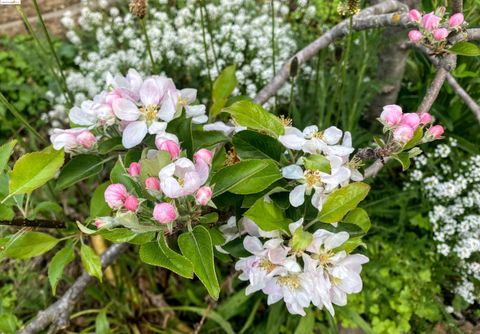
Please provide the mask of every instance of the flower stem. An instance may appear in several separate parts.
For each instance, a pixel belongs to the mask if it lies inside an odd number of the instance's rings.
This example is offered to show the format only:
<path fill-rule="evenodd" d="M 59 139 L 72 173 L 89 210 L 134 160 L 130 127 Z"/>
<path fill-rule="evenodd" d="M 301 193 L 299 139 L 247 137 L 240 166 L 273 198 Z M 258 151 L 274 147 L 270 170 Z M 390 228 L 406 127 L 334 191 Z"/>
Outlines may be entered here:
<path fill-rule="evenodd" d="M 220 74 L 220 69 L 218 65 L 217 55 L 216 52 L 213 39 L 213 35 L 211 30 L 210 21 L 207 14 L 208 13 L 205 5 L 205 1 L 203 0 L 201 1 L 201 5 L 205 14 L 206 27 L 209 34 L 211 38 L 210 37 L 211 46 L 213 54 L 214 59 L 214 63 L 217 73 Z"/>
<path fill-rule="evenodd" d="M 277 76 L 276 75 L 276 55 L 275 30 L 275 13 L 274 0 L 271 0 L 271 29 L 272 33 L 271 37 L 272 49 L 272 63 L 273 77 Z M 274 108 L 273 113 L 276 113 L 277 107 L 277 95 L 275 92 L 274 99 Z"/>
<path fill-rule="evenodd" d="M 204 49 L 206 65 L 207 67 L 210 89 L 212 89 L 213 85 L 212 80 L 210 66 L 208 55 L 208 48 L 206 40 L 205 21 L 203 10 L 202 6 L 200 6 L 201 19 L 202 31 L 202 37 Z"/>
<path fill-rule="evenodd" d="M 145 40 L 148 54 L 151 62 L 152 68 L 152 73 L 155 73 L 156 69 L 156 63 L 155 63 L 151 48 L 150 40 L 147 33 L 146 25 L 146 21 L 145 17 L 140 19 L 139 19 L 143 35 L 144 35 Z"/>
<path fill-rule="evenodd" d="M 64 88 L 71 102 L 73 101 L 73 97 L 71 93 L 68 89 L 66 78 L 64 74 L 60 60 L 56 52 L 52 41 L 47 29 L 38 5 L 37 0 L 33 0 L 33 5 L 34 3 L 35 10 L 39 19 L 40 25 L 41 26 L 48 43 L 51 52 L 54 58 L 57 65 L 58 69 L 59 72 L 64 85 Z"/>

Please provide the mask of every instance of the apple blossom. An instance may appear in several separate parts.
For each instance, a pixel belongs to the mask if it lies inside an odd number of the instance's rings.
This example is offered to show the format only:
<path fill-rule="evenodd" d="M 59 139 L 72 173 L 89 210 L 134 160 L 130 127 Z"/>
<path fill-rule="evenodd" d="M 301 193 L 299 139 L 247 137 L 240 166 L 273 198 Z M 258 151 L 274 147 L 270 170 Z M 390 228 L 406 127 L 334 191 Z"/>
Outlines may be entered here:
<path fill-rule="evenodd" d="M 413 131 L 415 131 L 418 127 L 420 123 L 420 118 L 418 114 L 414 113 L 407 113 L 403 115 L 401 120 L 400 125 L 406 125 L 412 128 Z"/>
<path fill-rule="evenodd" d="M 89 131 L 83 131 L 78 134 L 76 140 L 77 138 L 77 142 L 82 146 L 87 149 L 91 149 L 97 141 L 97 140 L 93 134 Z"/>
<path fill-rule="evenodd" d="M 435 40 L 440 41 L 441 41 L 445 40 L 449 33 L 447 29 L 445 28 L 440 28 L 433 30 L 432 34 Z"/>
<path fill-rule="evenodd" d="M 413 9 L 409 11 L 408 16 L 411 21 L 418 22 L 422 17 L 421 13 L 417 10 L 415 9 Z"/>
<path fill-rule="evenodd" d="M 65 130 L 61 129 L 54 129 L 50 139 L 55 150 L 61 150 L 63 147 L 66 153 L 73 153 L 76 149 L 81 147 L 87 149 L 91 148 L 93 145 L 93 138 L 96 141 L 95 137 L 85 128 L 74 128 Z M 81 144 L 77 138 L 80 136 Z"/>
<path fill-rule="evenodd" d="M 160 141 L 156 141 L 156 145 L 159 150 L 164 151 L 165 151 L 170 155 L 171 159 L 175 159 L 179 157 L 181 150 L 179 144 L 172 140 L 166 140 Z"/>
<path fill-rule="evenodd" d="M 211 198 L 213 193 L 211 188 L 207 186 L 204 186 L 197 190 L 197 191 L 195 195 L 195 200 L 198 205 L 202 205 L 205 206 L 209 202 Z"/>
<path fill-rule="evenodd" d="M 209 171 L 208 164 L 205 169 L 205 162 L 202 166 L 192 164 L 194 163 L 186 158 L 181 158 L 166 166 L 160 170 L 159 176 L 161 189 L 165 195 L 171 198 L 176 198 L 186 196 L 191 194 L 198 190 L 208 178 Z"/>
<path fill-rule="evenodd" d="M 428 129 L 427 134 L 431 136 L 433 139 L 437 139 L 441 137 L 442 136 L 444 132 L 444 128 L 440 125 L 435 125 Z"/>
<path fill-rule="evenodd" d="M 136 162 L 132 162 L 129 167 L 128 170 L 129 175 L 132 177 L 136 177 L 140 175 L 141 168 L 140 163 Z"/>
<path fill-rule="evenodd" d="M 158 178 L 156 177 L 148 177 L 145 181 L 145 187 L 147 190 L 158 191 L 160 190 L 160 182 Z"/>
<path fill-rule="evenodd" d="M 425 112 L 420 114 L 420 124 L 428 124 L 432 122 L 433 121 L 433 117 L 427 112 Z"/>
<path fill-rule="evenodd" d="M 159 203 L 155 205 L 153 212 L 153 216 L 155 220 L 162 224 L 167 224 L 172 222 L 176 220 L 177 218 L 177 212 L 175 208 L 172 204 L 168 203 Z"/>
<path fill-rule="evenodd" d="M 461 25 L 464 21 L 464 15 L 461 13 L 456 13 L 450 17 L 448 21 L 449 25 L 449 26 L 453 28 Z"/>
<path fill-rule="evenodd" d="M 211 164 L 213 157 L 213 152 L 207 149 L 201 148 L 203 149 L 198 150 L 193 156 L 195 161 L 202 160 L 208 164 L 209 165 Z"/>
<path fill-rule="evenodd" d="M 97 229 L 103 228 L 102 227 L 105 223 L 104 221 L 98 218 L 97 218 L 94 223 Z"/>
<path fill-rule="evenodd" d="M 380 116 L 380 120 L 386 125 L 392 127 L 397 125 L 401 122 L 403 114 L 402 109 L 400 106 L 396 105 L 387 105 L 383 107 L 383 110 Z"/>
<path fill-rule="evenodd" d="M 422 18 L 422 26 L 427 30 L 431 31 L 437 28 L 440 22 L 441 18 L 437 16 L 432 12 L 431 13 L 425 14 Z"/>
<path fill-rule="evenodd" d="M 125 200 L 124 205 L 125 209 L 126 209 L 129 211 L 135 212 L 137 210 L 139 203 L 139 202 L 136 196 L 132 195 L 129 195 Z"/>
<path fill-rule="evenodd" d="M 411 30 L 410 32 L 409 30 L 408 36 L 409 40 L 416 43 L 417 42 L 421 41 L 423 39 L 423 35 L 420 31 L 416 30 Z"/>
<path fill-rule="evenodd" d="M 105 200 L 110 208 L 114 209 L 118 209 L 122 207 L 123 207 L 125 201 L 128 195 L 128 193 L 124 185 L 120 184 L 116 183 L 118 184 L 112 184 L 107 187 L 104 193 L 104 196 Z"/>
<path fill-rule="evenodd" d="M 401 143 L 405 143 L 412 139 L 414 135 L 414 131 L 410 126 L 406 125 L 400 125 L 399 127 L 394 130 L 393 136 L 395 140 Z"/>

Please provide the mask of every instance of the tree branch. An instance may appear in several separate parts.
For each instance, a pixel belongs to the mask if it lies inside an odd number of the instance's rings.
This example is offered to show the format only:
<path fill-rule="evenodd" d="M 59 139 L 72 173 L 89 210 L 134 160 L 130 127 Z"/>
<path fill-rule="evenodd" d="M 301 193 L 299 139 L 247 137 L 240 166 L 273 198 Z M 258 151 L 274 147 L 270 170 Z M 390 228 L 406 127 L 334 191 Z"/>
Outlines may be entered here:
<path fill-rule="evenodd" d="M 279 90 L 289 78 L 291 60 L 297 57 L 299 66 L 308 61 L 320 51 L 336 40 L 345 36 L 349 33 L 349 20 L 345 20 L 328 30 L 327 32 L 298 52 L 285 63 L 282 68 L 272 80 L 257 95 L 254 100 L 259 104 L 263 104 Z M 405 11 L 409 8 L 395 0 L 387 0 L 377 5 L 366 8 L 353 17 L 353 23 L 352 30 L 357 31 L 388 26 L 406 26 L 409 20 L 406 14 L 391 13 L 397 11 Z"/>
<path fill-rule="evenodd" d="M 82 274 L 60 299 L 46 309 L 38 313 L 24 328 L 19 331 L 19 334 L 30 334 L 37 333 L 52 325 L 50 329 L 49 333 L 55 333 L 58 331 L 67 327 L 69 323 L 70 314 L 81 295 L 94 278 L 84 271 Z M 104 270 L 121 254 L 128 249 L 128 243 L 120 243 L 118 244 L 114 244 L 107 249 L 101 256 L 102 269 Z"/>
<path fill-rule="evenodd" d="M 0 225 L 4 225 L 22 227 L 30 227 L 51 228 L 58 229 L 65 228 L 65 223 L 62 221 L 58 221 L 44 220 L 40 219 L 32 220 L 20 218 L 16 218 L 10 221 L 6 220 L 0 220 Z"/>
<path fill-rule="evenodd" d="M 435 77 L 427 91 L 427 92 L 417 110 L 417 113 L 421 114 L 429 111 L 437 97 L 442 86 L 446 78 L 447 70 L 443 67 L 439 67 L 436 73 Z"/>
<path fill-rule="evenodd" d="M 480 122 L 480 107 L 471 97 L 460 85 L 453 76 L 449 73 L 447 73 L 446 79 L 449 84 L 455 92 L 464 102 L 471 110 L 475 115 L 478 121 Z"/>
<path fill-rule="evenodd" d="M 463 0 L 452 0 L 452 14 L 459 13 L 463 12 Z"/>

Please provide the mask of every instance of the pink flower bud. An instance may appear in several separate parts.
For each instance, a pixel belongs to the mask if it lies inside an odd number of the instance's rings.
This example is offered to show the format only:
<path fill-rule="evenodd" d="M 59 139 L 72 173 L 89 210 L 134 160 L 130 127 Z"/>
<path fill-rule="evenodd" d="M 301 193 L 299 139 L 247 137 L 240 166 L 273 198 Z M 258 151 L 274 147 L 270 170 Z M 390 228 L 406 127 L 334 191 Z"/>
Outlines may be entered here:
<path fill-rule="evenodd" d="M 421 13 L 417 10 L 415 9 L 413 9 L 409 11 L 408 16 L 411 21 L 416 22 L 420 21 L 421 17 L 422 17 Z"/>
<path fill-rule="evenodd" d="M 389 126 L 392 127 L 400 123 L 403 113 L 401 107 L 397 105 L 387 105 L 383 107 L 383 110 L 380 116 L 380 118 L 384 124 Z"/>
<path fill-rule="evenodd" d="M 423 36 L 421 32 L 417 30 L 411 30 L 410 32 L 409 30 L 408 36 L 409 40 L 416 43 L 417 42 L 421 41 L 423 38 Z"/>
<path fill-rule="evenodd" d="M 180 148 L 179 144 L 172 140 L 165 140 L 157 141 L 156 139 L 156 146 L 159 150 L 168 152 L 172 160 L 173 159 L 177 159 L 180 154 L 181 149 Z"/>
<path fill-rule="evenodd" d="M 162 224 L 167 224 L 176 220 L 177 216 L 177 213 L 175 208 L 172 204 L 166 203 L 160 203 L 155 205 L 153 212 L 153 218 Z"/>
<path fill-rule="evenodd" d="M 160 189 L 160 182 L 158 178 L 156 177 L 148 177 L 145 181 L 145 188 L 148 190 L 159 191 Z"/>
<path fill-rule="evenodd" d="M 122 97 L 121 93 L 117 90 L 114 90 L 106 94 L 105 99 L 106 104 L 108 104 L 111 108 L 113 103 L 116 99 L 122 98 Z"/>
<path fill-rule="evenodd" d="M 464 21 L 464 15 L 461 13 L 456 13 L 450 17 L 448 22 L 450 27 L 456 27 L 461 25 Z"/>
<path fill-rule="evenodd" d="M 414 131 L 410 126 L 406 125 L 401 125 L 394 131 L 393 135 L 395 140 L 401 143 L 405 143 L 412 139 L 414 135 Z"/>
<path fill-rule="evenodd" d="M 427 133 L 434 139 L 438 139 L 439 138 L 443 135 L 444 131 L 444 128 L 440 125 L 435 125 L 430 128 L 429 128 Z"/>
<path fill-rule="evenodd" d="M 407 113 L 403 115 L 400 125 L 406 125 L 412 128 L 413 131 L 415 131 L 418 127 L 420 123 L 420 118 L 418 114 L 414 113 Z"/>
<path fill-rule="evenodd" d="M 445 28 L 438 28 L 433 31 L 432 34 L 435 40 L 439 41 L 443 41 L 448 35 L 449 34 L 447 29 Z"/>
<path fill-rule="evenodd" d="M 210 150 L 206 149 L 203 148 L 203 149 L 198 150 L 193 156 L 196 161 L 197 161 L 200 159 L 210 165 L 212 161 L 213 157 L 213 153 Z"/>
<path fill-rule="evenodd" d="M 139 203 L 138 198 L 133 195 L 131 195 L 127 197 L 124 203 L 124 207 L 129 211 L 135 212 L 137 210 Z"/>
<path fill-rule="evenodd" d="M 196 193 L 195 196 L 195 200 L 198 205 L 202 205 L 205 206 L 210 200 L 212 196 L 212 192 L 213 193 L 211 188 L 207 186 L 203 186 L 205 187 L 201 187 Z"/>
<path fill-rule="evenodd" d="M 93 146 L 96 142 L 97 141 L 94 135 L 89 131 L 84 131 L 77 135 L 77 142 L 85 148 L 88 149 L 92 148 Z"/>
<path fill-rule="evenodd" d="M 104 221 L 98 218 L 97 218 L 94 223 L 97 229 L 100 229 L 105 223 Z"/>
<path fill-rule="evenodd" d="M 110 184 L 106 189 L 104 195 L 105 200 L 110 208 L 114 209 L 118 209 L 122 207 L 128 195 L 128 193 L 124 185 L 120 184 Z"/>
<path fill-rule="evenodd" d="M 431 31 L 437 28 L 440 22 L 441 18 L 433 14 L 435 13 L 432 12 L 427 14 L 422 17 L 422 26 L 427 30 Z"/>
<path fill-rule="evenodd" d="M 431 123 L 433 119 L 430 113 L 425 112 L 425 113 L 420 114 L 420 123 L 423 124 L 427 124 Z"/>
<path fill-rule="evenodd" d="M 137 162 L 132 162 L 129 167 L 128 170 L 128 172 L 131 177 L 135 177 L 139 176 L 141 168 L 140 164 Z"/>

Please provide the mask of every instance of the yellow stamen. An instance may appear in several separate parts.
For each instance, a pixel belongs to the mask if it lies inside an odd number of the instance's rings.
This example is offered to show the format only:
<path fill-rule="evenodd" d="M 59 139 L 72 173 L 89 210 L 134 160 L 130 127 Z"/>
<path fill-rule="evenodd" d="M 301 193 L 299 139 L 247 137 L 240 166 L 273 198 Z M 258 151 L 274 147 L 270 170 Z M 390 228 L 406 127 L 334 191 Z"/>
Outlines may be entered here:
<path fill-rule="evenodd" d="M 259 267 L 265 270 L 269 273 L 275 269 L 276 265 L 272 263 L 266 258 L 264 259 L 263 259 L 259 265 Z"/>
<path fill-rule="evenodd" d="M 142 113 L 144 117 L 147 122 L 152 122 L 156 120 L 157 116 L 157 109 L 158 109 L 157 105 L 147 105 L 149 106 L 144 106 L 140 108 L 140 112 Z"/>
<path fill-rule="evenodd" d="M 300 286 L 300 281 L 297 275 L 289 275 L 287 276 L 282 276 L 277 279 L 278 284 L 286 286 L 290 288 L 291 289 L 298 289 Z"/>
<path fill-rule="evenodd" d="M 318 185 L 322 183 L 321 177 L 319 171 L 307 170 L 305 170 L 304 175 L 306 182 L 308 187 L 313 187 L 314 185 Z"/>

